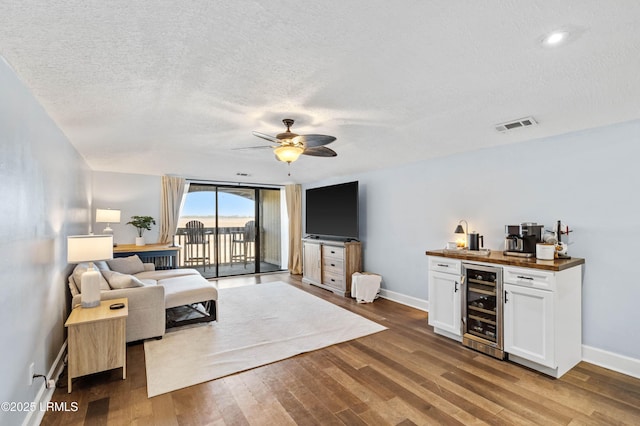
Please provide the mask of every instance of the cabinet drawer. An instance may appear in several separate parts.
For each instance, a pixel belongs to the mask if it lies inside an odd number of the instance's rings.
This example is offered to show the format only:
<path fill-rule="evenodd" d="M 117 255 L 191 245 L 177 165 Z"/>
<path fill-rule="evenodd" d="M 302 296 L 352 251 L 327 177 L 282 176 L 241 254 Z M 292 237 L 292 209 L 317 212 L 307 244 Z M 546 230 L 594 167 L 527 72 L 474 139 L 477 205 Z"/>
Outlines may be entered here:
<path fill-rule="evenodd" d="M 323 270 L 332 273 L 338 274 L 342 274 L 343 270 L 344 264 L 343 260 L 335 258 L 325 257 L 323 260 Z"/>
<path fill-rule="evenodd" d="M 458 260 L 440 257 L 429 257 L 429 270 L 432 271 L 447 273 L 451 274 L 460 275 L 461 273 L 461 262 Z"/>
<path fill-rule="evenodd" d="M 344 289 L 344 278 L 342 275 L 325 271 L 323 273 L 323 277 L 322 284 L 333 287 L 339 289 Z"/>
<path fill-rule="evenodd" d="M 344 257 L 344 248 L 342 247 L 331 246 L 327 245 L 323 245 L 322 248 L 322 253 L 323 259 L 329 258 L 334 259 L 338 259 L 342 260 Z"/>
<path fill-rule="evenodd" d="M 544 290 L 555 291 L 556 287 L 556 277 L 554 273 L 540 270 L 525 268 L 504 267 L 503 272 L 503 282 L 533 288 L 543 289 Z"/>

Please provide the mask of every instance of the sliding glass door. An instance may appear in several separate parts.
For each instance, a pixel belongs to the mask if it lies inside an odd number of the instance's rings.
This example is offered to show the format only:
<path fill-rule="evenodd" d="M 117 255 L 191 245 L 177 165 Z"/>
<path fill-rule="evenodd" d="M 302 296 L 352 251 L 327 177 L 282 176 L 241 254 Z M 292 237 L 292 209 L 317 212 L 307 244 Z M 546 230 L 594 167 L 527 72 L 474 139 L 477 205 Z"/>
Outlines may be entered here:
<path fill-rule="evenodd" d="M 278 189 L 258 189 L 258 211 L 261 223 L 259 236 L 260 244 L 260 248 L 257 254 L 261 272 L 269 272 L 286 269 L 286 265 L 281 264 L 286 257 L 282 251 L 284 243 L 283 238 L 286 234 L 283 229 L 283 215 L 286 206 L 282 202 L 282 192 Z"/>
<path fill-rule="evenodd" d="M 225 276 L 258 272 L 255 261 L 256 246 L 259 242 L 256 234 L 256 190 L 251 188 L 223 187 L 218 187 L 218 230 L 221 244 L 218 246 L 220 258 L 218 276 Z"/>
<path fill-rule="evenodd" d="M 182 247 L 179 266 L 196 268 L 207 278 L 275 271 L 282 270 L 283 207 L 281 189 L 215 185 L 198 183 L 191 183 L 183 204 L 176 241 Z"/>

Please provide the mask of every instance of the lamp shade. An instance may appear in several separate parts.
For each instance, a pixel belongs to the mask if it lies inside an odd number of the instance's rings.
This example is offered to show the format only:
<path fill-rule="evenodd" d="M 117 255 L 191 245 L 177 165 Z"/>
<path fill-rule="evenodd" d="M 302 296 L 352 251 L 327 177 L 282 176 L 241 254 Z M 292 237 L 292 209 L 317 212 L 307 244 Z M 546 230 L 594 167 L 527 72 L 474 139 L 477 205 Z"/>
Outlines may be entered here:
<path fill-rule="evenodd" d="M 89 262 L 109 259 L 113 259 L 113 236 L 109 235 L 77 235 L 77 236 L 67 236 L 67 259 L 69 263 Z"/>
<path fill-rule="evenodd" d="M 464 234 L 465 232 L 461 224 L 458 224 L 454 232 L 456 234 Z"/>
<path fill-rule="evenodd" d="M 121 214 L 120 210 L 104 209 L 96 209 L 96 223 L 120 223 Z"/>
<path fill-rule="evenodd" d="M 278 159 L 285 162 L 289 163 L 293 162 L 297 160 L 304 150 L 302 147 L 294 145 L 284 145 L 275 149 L 274 152 Z"/>

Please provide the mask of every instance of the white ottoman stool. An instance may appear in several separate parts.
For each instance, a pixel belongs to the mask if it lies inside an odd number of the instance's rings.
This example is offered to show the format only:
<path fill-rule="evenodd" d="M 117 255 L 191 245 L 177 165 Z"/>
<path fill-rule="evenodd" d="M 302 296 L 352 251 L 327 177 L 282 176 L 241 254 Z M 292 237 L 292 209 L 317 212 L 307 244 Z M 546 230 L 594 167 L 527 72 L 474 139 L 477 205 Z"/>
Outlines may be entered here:
<path fill-rule="evenodd" d="M 380 289 L 381 276 L 377 274 L 366 272 L 357 272 L 352 274 L 351 295 L 359 303 L 370 303 L 374 301 Z"/>

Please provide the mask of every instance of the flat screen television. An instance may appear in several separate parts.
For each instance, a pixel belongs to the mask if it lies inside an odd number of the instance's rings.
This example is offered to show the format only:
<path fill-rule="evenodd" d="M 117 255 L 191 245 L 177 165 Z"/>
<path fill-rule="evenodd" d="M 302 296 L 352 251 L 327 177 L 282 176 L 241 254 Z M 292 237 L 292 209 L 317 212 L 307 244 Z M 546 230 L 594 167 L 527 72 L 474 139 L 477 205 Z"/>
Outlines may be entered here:
<path fill-rule="evenodd" d="M 306 233 L 312 236 L 347 239 L 359 239 L 358 214 L 358 181 L 316 188 L 307 189 L 305 194 L 306 202 L 306 221 L 305 225 Z"/>

